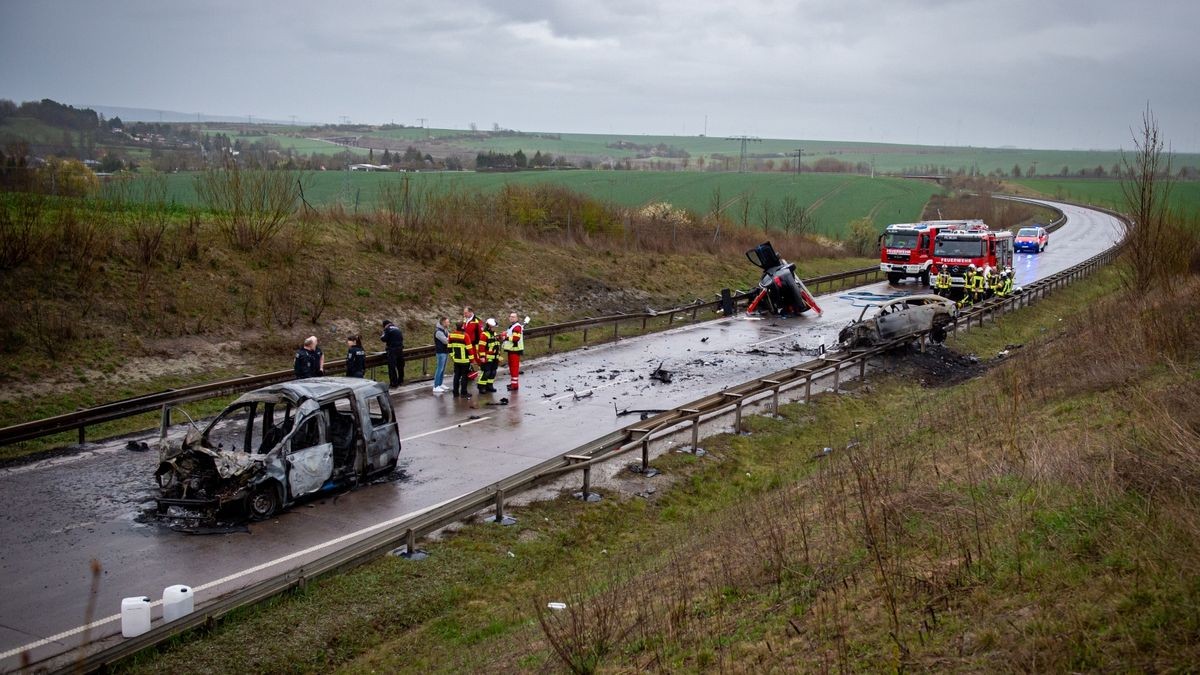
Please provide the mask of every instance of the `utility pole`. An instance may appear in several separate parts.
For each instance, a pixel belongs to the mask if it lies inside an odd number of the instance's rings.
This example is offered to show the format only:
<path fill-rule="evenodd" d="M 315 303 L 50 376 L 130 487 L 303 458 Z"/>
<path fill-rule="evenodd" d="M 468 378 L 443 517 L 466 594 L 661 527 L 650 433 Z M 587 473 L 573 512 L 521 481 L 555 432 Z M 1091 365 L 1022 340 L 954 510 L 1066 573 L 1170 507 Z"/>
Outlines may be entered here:
<path fill-rule="evenodd" d="M 745 173 L 745 166 L 747 151 L 747 146 L 748 142 L 761 142 L 761 138 L 742 135 L 742 136 L 727 137 L 725 140 L 733 140 L 740 141 L 740 152 L 738 173 Z"/>
<path fill-rule="evenodd" d="M 423 118 L 416 118 L 419 123 L 421 128 L 425 128 L 425 125 L 429 118 L 425 118 L 421 117 Z"/>
<path fill-rule="evenodd" d="M 797 156 L 796 175 L 799 176 L 801 172 L 802 160 L 802 156 L 803 148 L 797 148 L 795 151 L 797 152 Z"/>

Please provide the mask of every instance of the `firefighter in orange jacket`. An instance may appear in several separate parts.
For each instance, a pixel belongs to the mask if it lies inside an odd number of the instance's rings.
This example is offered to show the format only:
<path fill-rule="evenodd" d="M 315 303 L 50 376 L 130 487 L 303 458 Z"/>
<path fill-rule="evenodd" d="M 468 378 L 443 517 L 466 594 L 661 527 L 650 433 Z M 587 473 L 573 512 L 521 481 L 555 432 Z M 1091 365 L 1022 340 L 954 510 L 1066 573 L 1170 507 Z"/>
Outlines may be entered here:
<path fill-rule="evenodd" d="M 448 345 L 454 369 L 453 384 L 453 397 L 471 398 L 468 392 L 469 376 L 471 369 L 471 359 L 472 345 L 469 341 L 464 330 L 464 322 L 458 322 L 453 330 L 448 335 Z"/>
<path fill-rule="evenodd" d="M 510 328 L 502 334 L 502 345 L 507 354 L 510 377 L 510 382 L 507 388 L 511 392 L 519 389 L 520 360 L 524 350 L 523 325 L 519 320 L 517 314 L 514 312 L 509 314 Z"/>
<path fill-rule="evenodd" d="M 467 306 L 463 308 L 463 328 L 469 347 L 470 363 L 472 367 L 469 378 L 474 381 L 478 376 L 478 369 L 482 364 L 481 354 L 482 350 L 480 343 L 483 323 L 474 313 L 471 307 Z"/>

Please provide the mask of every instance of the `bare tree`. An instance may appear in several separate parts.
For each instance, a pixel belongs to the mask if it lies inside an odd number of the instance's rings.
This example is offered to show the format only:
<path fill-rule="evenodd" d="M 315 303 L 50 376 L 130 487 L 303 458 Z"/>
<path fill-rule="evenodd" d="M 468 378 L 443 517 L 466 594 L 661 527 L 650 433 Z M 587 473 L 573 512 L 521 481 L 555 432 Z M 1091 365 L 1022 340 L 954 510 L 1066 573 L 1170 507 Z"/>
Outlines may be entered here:
<path fill-rule="evenodd" d="M 779 224 L 785 233 L 803 235 L 809 232 L 812 224 L 810 215 L 807 208 L 800 204 L 798 199 L 792 195 L 787 195 L 781 201 L 779 209 Z"/>
<path fill-rule="evenodd" d="M 759 223 L 763 230 L 764 234 L 769 234 L 770 228 L 774 214 L 773 206 L 768 198 L 764 198 L 762 202 L 760 202 L 758 216 Z"/>
<path fill-rule="evenodd" d="M 1168 200 L 1172 189 L 1170 153 L 1164 153 L 1164 143 L 1155 115 L 1147 104 L 1140 128 L 1131 130 L 1134 146 L 1132 156 L 1122 155 L 1121 187 L 1127 211 L 1133 222 L 1125 225 L 1126 254 L 1130 262 L 1130 276 L 1126 283 L 1136 289 L 1147 290 L 1159 285 L 1170 287 L 1174 275 L 1176 258 L 1181 252 L 1171 250 L 1172 227 L 1169 221 Z"/>

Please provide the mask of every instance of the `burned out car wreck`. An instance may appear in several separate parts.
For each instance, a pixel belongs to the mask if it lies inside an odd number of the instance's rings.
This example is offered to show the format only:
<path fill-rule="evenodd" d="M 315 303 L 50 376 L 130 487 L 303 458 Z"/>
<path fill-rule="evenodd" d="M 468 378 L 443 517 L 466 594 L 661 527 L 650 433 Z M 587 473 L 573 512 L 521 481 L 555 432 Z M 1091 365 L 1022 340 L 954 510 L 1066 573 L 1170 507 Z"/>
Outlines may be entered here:
<path fill-rule="evenodd" d="M 195 517 L 228 520 L 267 518 L 299 500 L 329 491 L 353 486 L 375 476 L 387 474 L 395 468 L 400 450 L 399 430 L 386 386 L 366 379 L 329 377 L 306 379 L 264 387 L 239 397 L 201 432 L 193 427 L 181 444 L 164 445 L 155 475 L 159 483 L 158 514 L 168 517 Z"/>

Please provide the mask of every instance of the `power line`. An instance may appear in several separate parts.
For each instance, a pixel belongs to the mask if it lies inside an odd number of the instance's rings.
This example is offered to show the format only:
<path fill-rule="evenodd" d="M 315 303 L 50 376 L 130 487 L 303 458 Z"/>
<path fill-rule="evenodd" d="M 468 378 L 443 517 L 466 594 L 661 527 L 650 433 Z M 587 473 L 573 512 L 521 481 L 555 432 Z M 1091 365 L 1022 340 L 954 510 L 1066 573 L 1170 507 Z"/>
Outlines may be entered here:
<path fill-rule="evenodd" d="M 798 148 L 794 150 L 797 152 L 797 158 L 796 173 L 798 177 L 801 172 L 801 168 L 802 156 L 803 148 Z"/>

